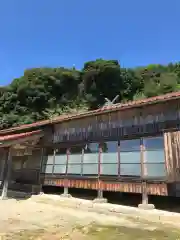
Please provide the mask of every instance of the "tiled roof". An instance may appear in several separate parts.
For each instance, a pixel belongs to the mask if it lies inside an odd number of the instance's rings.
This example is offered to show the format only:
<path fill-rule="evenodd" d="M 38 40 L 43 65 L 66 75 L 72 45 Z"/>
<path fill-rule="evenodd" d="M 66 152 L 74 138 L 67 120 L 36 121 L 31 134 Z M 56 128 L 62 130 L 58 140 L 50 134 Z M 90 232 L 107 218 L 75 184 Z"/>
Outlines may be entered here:
<path fill-rule="evenodd" d="M 35 127 L 39 127 L 51 124 L 57 123 L 74 119 L 77 119 L 86 117 L 94 115 L 97 115 L 108 112 L 120 110 L 125 110 L 125 109 L 137 107 L 155 103 L 167 101 L 180 98 L 180 91 L 176 92 L 170 93 L 164 95 L 148 98 L 134 101 L 130 101 L 126 103 L 118 103 L 111 106 L 107 106 L 100 108 L 96 110 L 90 111 L 83 113 L 62 115 L 51 120 L 46 120 L 37 122 L 30 124 L 23 125 L 16 127 L 3 130 L 0 131 L 0 133 L 1 135 L 5 133 L 21 130 L 29 129 Z"/>
<path fill-rule="evenodd" d="M 28 132 L 17 134 L 13 134 L 2 136 L 0 136 L 0 142 L 7 141 L 16 140 L 24 138 L 35 135 L 39 134 L 43 131 L 39 130 L 34 131 Z"/>

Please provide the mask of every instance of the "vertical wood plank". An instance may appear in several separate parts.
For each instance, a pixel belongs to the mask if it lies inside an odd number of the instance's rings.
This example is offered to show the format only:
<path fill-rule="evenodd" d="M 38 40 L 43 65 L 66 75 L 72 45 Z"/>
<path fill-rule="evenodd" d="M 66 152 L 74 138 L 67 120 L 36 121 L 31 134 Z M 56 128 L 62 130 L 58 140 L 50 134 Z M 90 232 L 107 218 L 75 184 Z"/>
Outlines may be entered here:
<path fill-rule="evenodd" d="M 54 149 L 53 152 L 53 163 L 52 176 L 54 174 L 55 162 L 56 153 L 56 149 Z"/>
<path fill-rule="evenodd" d="M 170 181 L 180 181 L 180 131 L 175 131 L 171 132 L 165 132 L 164 135 L 165 156 L 165 161 L 167 173 L 167 179 Z"/>
<path fill-rule="evenodd" d="M 120 142 L 118 142 L 118 148 L 117 146 L 118 154 L 118 178 L 120 178 L 121 167 L 120 163 L 121 165 L 120 154 Z"/>
<path fill-rule="evenodd" d="M 83 170 L 84 156 L 84 148 L 82 148 L 81 162 L 81 177 L 83 174 Z"/>
<path fill-rule="evenodd" d="M 3 188 L 2 192 L 1 199 L 5 199 L 7 198 L 8 188 L 9 183 L 11 175 L 12 163 L 12 150 L 10 146 L 8 149 L 7 160 L 5 169 L 5 173 L 3 183 Z"/>

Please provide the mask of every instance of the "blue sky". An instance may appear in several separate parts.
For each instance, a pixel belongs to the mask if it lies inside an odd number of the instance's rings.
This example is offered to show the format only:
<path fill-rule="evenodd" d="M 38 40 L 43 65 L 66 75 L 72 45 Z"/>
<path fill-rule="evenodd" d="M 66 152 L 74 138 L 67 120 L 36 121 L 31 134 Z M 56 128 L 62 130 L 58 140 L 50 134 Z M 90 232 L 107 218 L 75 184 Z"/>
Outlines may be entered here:
<path fill-rule="evenodd" d="M 118 59 L 121 65 L 127 67 L 131 67 L 155 63 L 160 63 L 164 64 L 180 60 L 180 31 L 178 30 L 180 19 L 180 0 L 110 0 L 93 0 L 89 1 L 83 0 L 0 0 L 0 84 L 3 85 L 10 82 L 16 77 L 23 75 L 23 71 L 28 68 L 35 67 L 52 66 L 64 66 L 71 67 L 74 63 L 77 68 L 81 68 L 84 62 L 98 58 L 113 59 Z"/>

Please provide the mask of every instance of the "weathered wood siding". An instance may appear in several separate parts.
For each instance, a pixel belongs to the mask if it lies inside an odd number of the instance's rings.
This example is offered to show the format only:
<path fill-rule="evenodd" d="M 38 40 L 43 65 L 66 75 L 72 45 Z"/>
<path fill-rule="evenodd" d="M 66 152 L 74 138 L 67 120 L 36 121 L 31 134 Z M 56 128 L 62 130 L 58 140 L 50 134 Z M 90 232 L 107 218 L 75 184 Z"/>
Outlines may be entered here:
<path fill-rule="evenodd" d="M 49 178 L 45 179 L 44 185 L 57 186 L 61 187 L 66 186 L 70 188 L 76 188 L 91 189 L 96 190 L 100 189 L 104 191 L 120 192 L 135 193 L 142 193 L 142 187 L 141 183 L 135 182 L 122 182 L 102 181 L 100 182 L 96 180 L 87 180 L 73 179 L 69 180 L 63 179 L 47 179 Z M 167 184 L 163 183 L 148 183 L 147 186 L 147 190 L 148 194 L 155 195 L 167 196 L 168 194 L 168 189 Z M 43 182 L 43 177 L 42 180 Z"/>
<path fill-rule="evenodd" d="M 173 128 L 178 128 L 180 119 L 180 114 L 179 101 L 173 101 L 170 103 L 166 103 L 156 104 L 144 107 L 124 110 L 122 111 L 120 110 L 115 112 L 100 114 L 100 115 L 88 117 L 80 119 L 72 120 L 61 123 L 54 126 L 53 143 L 65 142 L 92 141 L 96 141 L 99 139 L 109 140 L 115 139 L 113 140 L 139 137 L 145 135 L 150 135 L 161 133 L 166 129 Z"/>
<path fill-rule="evenodd" d="M 12 174 L 11 178 L 16 181 L 19 182 L 24 183 L 37 184 L 39 183 L 39 179 L 41 162 L 41 149 L 34 149 L 36 150 L 32 151 L 32 155 L 20 156 L 13 156 L 12 161 Z"/>
<path fill-rule="evenodd" d="M 165 152 L 166 163 L 167 173 L 167 177 L 169 181 L 180 181 L 180 131 L 175 131 L 171 132 L 168 132 L 164 133 Z"/>

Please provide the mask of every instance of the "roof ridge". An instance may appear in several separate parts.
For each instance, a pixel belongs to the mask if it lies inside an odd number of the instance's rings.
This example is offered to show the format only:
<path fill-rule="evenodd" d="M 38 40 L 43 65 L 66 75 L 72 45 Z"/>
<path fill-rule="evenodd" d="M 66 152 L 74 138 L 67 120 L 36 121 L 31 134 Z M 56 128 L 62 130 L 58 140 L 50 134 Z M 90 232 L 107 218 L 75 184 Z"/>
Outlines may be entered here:
<path fill-rule="evenodd" d="M 138 100 L 130 101 L 129 101 L 126 103 L 117 103 L 109 106 L 105 106 L 102 108 L 101 108 L 94 110 L 81 113 L 73 114 L 64 114 L 57 117 L 51 119 L 45 120 L 40 121 L 29 124 L 19 125 L 21 126 L 13 127 L 8 129 L 0 130 L 0 134 L 16 131 L 30 128 L 37 127 L 45 126 L 46 125 L 60 122 L 68 120 L 75 119 L 83 117 L 87 117 L 93 115 L 100 114 L 111 111 L 123 110 L 127 108 L 131 108 L 136 107 L 140 105 L 149 104 L 155 103 L 159 101 L 164 101 L 172 99 L 180 98 L 180 91 L 176 91 L 176 92 L 169 93 L 162 95 L 152 97 Z"/>

